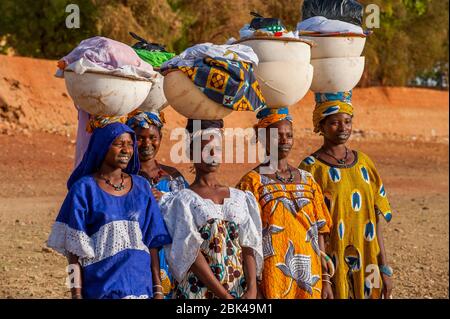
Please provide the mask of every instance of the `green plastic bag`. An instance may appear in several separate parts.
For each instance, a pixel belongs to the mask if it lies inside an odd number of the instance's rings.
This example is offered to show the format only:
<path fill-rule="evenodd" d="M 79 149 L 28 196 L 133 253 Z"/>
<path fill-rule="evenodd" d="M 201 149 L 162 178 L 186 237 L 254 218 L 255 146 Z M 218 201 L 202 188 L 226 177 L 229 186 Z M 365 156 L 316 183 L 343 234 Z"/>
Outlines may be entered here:
<path fill-rule="evenodd" d="M 154 51 L 150 51 L 143 49 L 134 49 L 140 58 L 153 66 L 153 67 L 158 68 L 165 62 L 171 59 L 175 56 L 175 53 L 166 52 Z"/>

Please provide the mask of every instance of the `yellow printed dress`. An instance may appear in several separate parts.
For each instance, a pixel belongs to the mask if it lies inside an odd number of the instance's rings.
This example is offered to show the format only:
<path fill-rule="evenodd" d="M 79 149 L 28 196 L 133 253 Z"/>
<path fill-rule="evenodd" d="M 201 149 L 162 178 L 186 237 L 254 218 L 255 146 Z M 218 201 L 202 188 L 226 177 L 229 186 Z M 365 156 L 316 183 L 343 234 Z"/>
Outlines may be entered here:
<path fill-rule="evenodd" d="M 355 152 L 355 162 L 345 167 L 339 167 L 324 162 L 313 154 L 302 161 L 300 168 L 310 172 L 321 187 L 332 217 L 334 226 L 330 235 L 330 240 L 327 246 L 327 253 L 331 256 L 336 268 L 336 274 L 332 280 L 333 284 L 334 297 L 340 299 L 380 299 L 382 282 L 379 275 L 378 258 L 380 250 L 376 234 L 376 215 L 381 213 L 388 222 L 392 217 L 390 205 L 386 197 L 386 192 L 381 179 L 371 159 L 362 152 Z"/>
<path fill-rule="evenodd" d="M 253 171 L 244 176 L 238 184 L 238 188 L 253 193 L 259 205 L 261 215 L 263 231 L 263 248 L 264 264 L 260 287 L 265 297 L 269 299 L 316 299 L 321 298 L 322 283 L 321 278 L 321 261 L 318 241 L 319 233 L 329 233 L 331 225 L 331 217 L 325 204 L 320 187 L 315 183 L 311 175 L 305 171 L 299 170 L 301 177 L 301 184 L 283 184 Z"/>

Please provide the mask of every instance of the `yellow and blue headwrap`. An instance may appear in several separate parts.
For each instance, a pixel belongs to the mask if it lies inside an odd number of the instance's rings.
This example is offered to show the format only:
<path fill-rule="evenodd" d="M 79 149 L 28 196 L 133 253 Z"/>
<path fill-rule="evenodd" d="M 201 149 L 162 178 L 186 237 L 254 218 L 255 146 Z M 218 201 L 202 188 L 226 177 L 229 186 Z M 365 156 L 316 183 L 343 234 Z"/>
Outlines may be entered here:
<path fill-rule="evenodd" d="M 266 108 L 257 113 L 257 116 L 258 122 L 255 126 L 256 129 L 261 128 L 266 128 L 271 125 L 280 121 L 285 120 L 290 121 L 292 124 L 293 120 L 292 117 L 289 113 L 289 112 L 288 108 L 282 108 L 276 109 L 270 108 Z"/>
<path fill-rule="evenodd" d="M 137 110 L 131 113 L 130 114 L 127 122 L 125 123 L 134 130 L 137 128 L 149 128 L 151 124 L 155 126 L 159 129 L 161 129 L 165 123 L 164 113 L 160 112 L 159 114 L 154 112 L 145 112 Z"/>
<path fill-rule="evenodd" d="M 316 105 L 315 109 L 313 113 L 313 118 L 314 132 L 316 133 L 320 132 L 320 122 L 328 116 L 333 114 L 344 113 L 348 114 L 353 116 L 354 110 L 351 102 L 352 98 L 352 90 L 347 92 L 327 93 L 316 93 L 315 96 L 316 101 Z"/>

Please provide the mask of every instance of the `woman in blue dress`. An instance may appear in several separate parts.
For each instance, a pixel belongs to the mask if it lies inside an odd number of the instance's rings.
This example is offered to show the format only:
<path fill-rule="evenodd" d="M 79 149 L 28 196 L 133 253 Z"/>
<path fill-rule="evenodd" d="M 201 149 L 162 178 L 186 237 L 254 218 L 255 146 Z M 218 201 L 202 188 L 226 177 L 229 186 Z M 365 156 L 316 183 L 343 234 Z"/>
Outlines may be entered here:
<path fill-rule="evenodd" d="M 95 130 L 90 140 L 88 148 L 82 160 L 68 180 L 68 192 L 49 237 L 47 245 L 68 257 L 69 269 L 73 282 L 71 286 L 72 298 L 105 299 L 138 298 L 159 298 L 163 297 L 156 287 L 160 281 L 158 260 L 152 258 L 163 245 L 171 243 L 171 239 L 163 220 L 157 203 L 151 192 L 148 182 L 138 175 L 139 167 L 135 134 L 129 127 L 120 123 L 114 123 Z"/>
<path fill-rule="evenodd" d="M 140 168 L 139 175 L 145 177 L 150 184 L 154 196 L 159 200 L 164 193 L 175 192 L 189 187 L 188 182 L 176 168 L 161 164 L 155 159 L 160 147 L 162 136 L 162 128 L 165 121 L 162 113 L 146 112 L 137 112 L 127 121 L 127 125 L 134 130 L 136 134 L 140 164 Z M 174 286 L 173 276 L 169 271 L 169 267 L 164 254 L 164 249 L 159 250 L 160 273 L 161 281 L 160 289 L 164 294 L 167 299 L 172 298 L 172 293 Z"/>

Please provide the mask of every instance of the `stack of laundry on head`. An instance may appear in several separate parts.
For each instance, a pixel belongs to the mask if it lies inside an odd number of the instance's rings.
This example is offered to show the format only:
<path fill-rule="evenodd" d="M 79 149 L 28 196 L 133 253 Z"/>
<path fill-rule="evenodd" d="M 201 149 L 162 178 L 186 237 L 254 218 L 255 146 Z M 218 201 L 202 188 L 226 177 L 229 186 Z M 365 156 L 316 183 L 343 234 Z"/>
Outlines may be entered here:
<path fill-rule="evenodd" d="M 98 127 L 102 127 L 113 122 L 125 122 L 128 114 L 139 107 L 147 97 L 153 85 L 159 81 L 158 74 L 151 65 L 141 59 L 131 47 L 123 43 L 102 37 L 94 37 L 82 41 L 76 48 L 58 62 L 59 69 L 56 75 L 64 78 L 68 92 L 77 107 L 90 115 L 88 130 L 92 130 Z"/>
<path fill-rule="evenodd" d="M 248 24 L 240 31 L 241 39 L 235 42 L 246 45 L 252 48 L 259 58 L 260 62 L 255 71 L 256 76 L 260 84 L 263 94 L 266 99 L 268 108 L 282 108 L 293 105 L 300 101 L 306 94 L 310 87 L 313 76 L 313 68 L 310 63 L 311 57 L 311 42 L 298 38 L 297 32 L 291 32 L 287 30 L 279 19 L 273 18 L 265 18 L 259 15 L 252 13 L 254 17 L 250 24 Z"/>
<path fill-rule="evenodd" d="M 314 67 L 314 77 L 311 86 L 311 90 L 317 93 L 344 92 L 352 90 L 358 83 L 363 73 L 366 59 L 361 55 L 369 32 L 365 32 L 362 27 L 363 6 L 354 0 L 305 0 L 303 4 L 303 20 L 297 26 L 297 30 L 301 39 L 313 41 L 316 45 L 312 48 L 312 58 L 311 63 Z"/>
<path fill-rule="evenodd" d="M 67 55 L 58 61 L 58 69 L 56 76 L 65 79 L 66 87 L 78 111 L 78 123 L 75 165 L 80 162 L 88 145 L 91 134 L 94 130 L 115 122 L 125 123 L 130 115 L 141 107 L 145 110 L 158 111 L 167 105 L 160 83 L 162 79 L 161 75 L 153 69 L 152 65 L 141 59 L 133 48 L 123 43 L 103 37 L 98 36 L 83 40 L 78 46 Z"/>
<path fill-rule="evenodd" d="M 161 67 L 161 73 L 165 75 L 164 86 L 164 91 L 169 103 L 177 112 L 190 119 L 211 120 L 219 120 L 235 111 L 256 111 L 266 106 L 265 100 L 262 94 L 255 76 L 253 70 L 258 65 L 259 59 L 250 47 L 242 45 L 215 45 L 208 42 L 191 47 L 172 59 L 164 63 Z"/>

